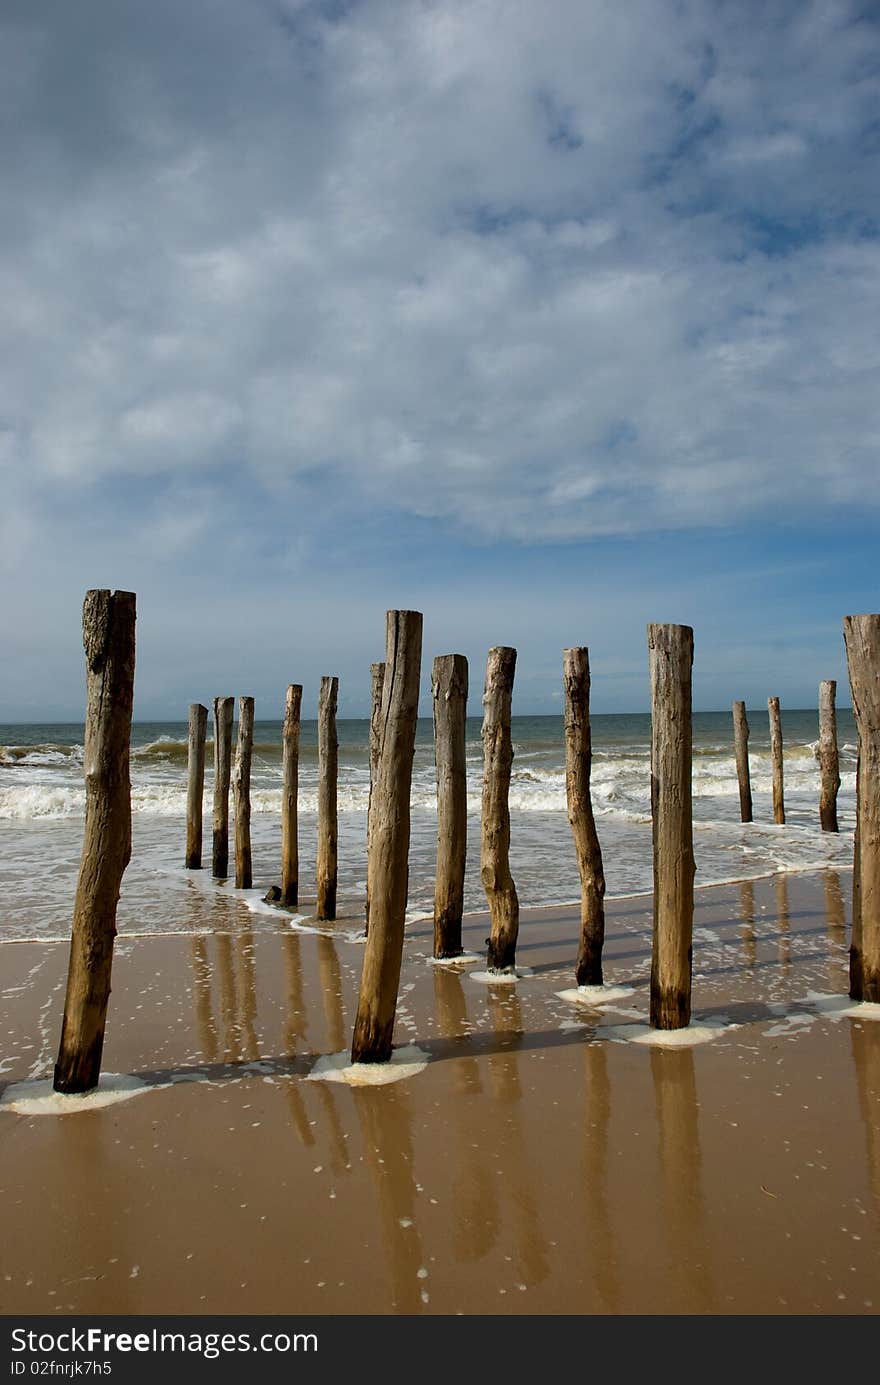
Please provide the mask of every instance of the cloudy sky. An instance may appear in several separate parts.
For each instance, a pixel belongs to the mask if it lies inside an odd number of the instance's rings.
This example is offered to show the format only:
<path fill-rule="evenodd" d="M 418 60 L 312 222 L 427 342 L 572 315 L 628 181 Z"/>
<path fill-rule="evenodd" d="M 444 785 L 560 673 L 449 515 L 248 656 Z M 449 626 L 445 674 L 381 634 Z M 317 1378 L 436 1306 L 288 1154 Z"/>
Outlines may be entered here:
<path fill-rule="evenodd" d="M 133 589 L 138 595 L 137 718 L 185 717 L 188 702 L 244 691 L 257 697 L 257 716 L 280 717 L 287 682 L 304 683 L 304 713 L 313 714 L 320 674 L 339 675 L 341 716 L 367 709 L 370 661 L 383 657 L 386 608 L 424 611 L 423 689 L 434 653 L 467 653 L 475 715 L 489 646 L 517 647 L 516 712 L 558 710 L 562 647 L 589 645 L 596 712 L 648 708 L 646 622 L 671 620 L 695 626 L 694 705 L 724 709 L 734 697 L 815 706 L 818 679 L 835 676 L 848 703 L 841 616 L 878 608 L 880 368 L 880 9 L 865 0 L 156 0 L 3 0 L 0 16 L 2 370 L 0 377 L 1 720 L 82 718 L 81 602 L 88 587 Z"/>

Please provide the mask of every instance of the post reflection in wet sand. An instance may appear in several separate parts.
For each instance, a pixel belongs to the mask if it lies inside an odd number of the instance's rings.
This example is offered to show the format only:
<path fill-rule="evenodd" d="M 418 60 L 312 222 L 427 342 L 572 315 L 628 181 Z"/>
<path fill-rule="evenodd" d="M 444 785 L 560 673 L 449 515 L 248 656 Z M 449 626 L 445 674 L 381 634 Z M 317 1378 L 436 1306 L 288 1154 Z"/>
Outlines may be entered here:
<path fill-rule="evenodd" d="M 259 1043 L 256 1032 L 257 1012 L 257 993 L 254 960 L 254 937 L 252 929 L 248 926 L 237 938 L 238 973 L 237 977 L 238 1019 L 245 1058 L 249 1061 L 255 1061 L 259 1056 Z"/>
<path fill-rule="evenodd" d="M 468 1035 L 468 1018 L 465 994 L 460 974 L 444 967 L 433 967 L 433 978 L 435 1011 L 440 1032 L 444 1038 L 453 1039 Z M 454 1080 L 457 1092 L 481 1093 L 482 1087 L 477 1058 L 464 1056 L 464 1044 L 462 1056 L 454 1061 Z"/>
<path fill-rule="evenodd" d="M 206 939 L 198 935 L 191 940 L 191 954 L 193 970 L 195 1009 L 202 1053 L 207 1062 L 216 1062 L 218 1054 L 218 1042 L 216 1025 L 213 1014 L 211 996 L 211 969 L 208 957 Z"/>
<path fill-rule="evenodd" d="M 519 1046 L 524 1030 L 519 997 L 508 988 L 489 985 L 486 991 L 491 1020 L 490 1027 L 502 1046 L 490 1054 L 488 1062 L 492 1096 L 499 1106 L 498 1121 L 504 1120 L 506 1137 L 500 1147 L 503 1175 L 499 1181 L 505 1205 L 512 1212 L 518 1257 L 517 1270 L 526 1287 L 541 1283 L 548 1275 L 548 1248 L 542 1229 L 535 1191 L 540 1185 L 529 1161 L 519 1108 L 522 1097 Z"/>
<path fill-rule="evenodd" d="M 755 902 L 754 885 L 751 880 L 740 881 L 740 905 L 742 924 L 741 935 L 743 954 L 746 967 L 750 970 L 754 968 L 756 962 L 757 948 L 755 925 Z"/>
<path fill-rule="evenodd" d="M 608 1148 L 611 1111 L 611 1095 L 605 1046 L 600 1043 L 586 1043 L 584 1047 L 585 1075 L 585 1097 L 583 1163 L 584 1175 L 582 1184 L 586 1215 L 585 1237 L 590 1251 L 593 1288 L 595 1308 L 591 1305 L 590 1310 L 604 1314 L 620 1313 L 620 1286 L 614 1234 L 608 1205 Z"/>
<path fill-rule="evenodd" d="M 420 1314 L 429 1301 L 430 1289 L 416 1217 L 416 1186 L 409 1100 L 403 1084 L 391 1084 L 384 1087 L 353 1087 L 352 1096 L 361 1132 L 364 1155 L 375 1194 L 392 1298 L 390 1310 L 402 1314 Z"/>
<path fill-rule="evenodd" d="M 240 1036 L 238 1026 L 236 1006 L 236 990 L 233 955 L 232 937 L 224 934 L 216 937 L 217 960 L 223 1033 L 223 1061 L 227 1063 L 241 1061 Z"/>
<path fill-rule="evenodd" d="M 350 1046 L 346 1031 L 341 991 L 341 975 L 339 959 L 334 938 L 323 935 L 316 938 L 320 983 L 327 1035 L 327 1052 L 338 1053 Z"/>
<path fill-rule="evenodd" d="M 284 1037 L 287 1057 L 293 1057 L 299 1052 L 300 1046 L 306 1047 L 308 1023 L 302 980 L 302 962 L 300 938 L 293 933 L 282 936 L 287 994 L 287 1007 Z M 299 1081 L 294 1079 L 285 1084 L 292 1121 L 301 1144 L 306 1147 L 315 1145 L 315 1138 L 308 1116 Z"/>
<path fill-rule="evenodd" d="M 781 872 L 775 879 L 775 888 L 779 942 L 778 941 L 779 957 L 783 974 L 787 975 L 790 969 L 791 960 L 790 912 L 787 876 Z"/>
<path fill-rule="evenodd" d="M 659 1154 L 663 1194 L 663 1218 L 670 1276 L 681 1285 L 680 1300 L 691 1313 L 710 1313 L 716 1310 L 717 1297 L 714 1285 L 706 1234 L 704 1201 L 702 1187 L 697 1095 L 693 1053 L 687 1048 L 675 1050 L 652 1048 L 650 1055 L 652 1077 L 654 1084 L 659 1136 Z"/>
<path fill-rule="evenodd" d="M 865 1131 L 867 1166 L 876 1234 L 880 1234 L 880 1024 L 874 1021 L 851 1020 L 851 1042 L 856 1074 L 859 1108 Z"/>

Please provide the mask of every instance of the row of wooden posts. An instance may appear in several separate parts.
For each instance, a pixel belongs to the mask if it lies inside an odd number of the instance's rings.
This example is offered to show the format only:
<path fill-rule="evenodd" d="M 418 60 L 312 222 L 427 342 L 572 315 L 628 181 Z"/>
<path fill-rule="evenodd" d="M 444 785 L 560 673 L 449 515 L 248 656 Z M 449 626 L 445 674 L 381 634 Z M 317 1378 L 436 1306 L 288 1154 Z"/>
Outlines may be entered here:
<path fill-rule="evenodd" d="M 87 706 L 85 730 L 86 814 L 82 862 L 76 896 L 64 1017 L 54 1085 L 59 1092 L 86 1092 L 99 1081 L 119 887 L 131 850 L 129 750 L 134 668 L 135 596 L 95 590 L 86 594 L 82 620 L 87 669 Z M 368 810 L 367 935 L 351 1052 L 352 1062 L 382 1062 L 390 1059 L 403 947 L 407 897 L 411 786 L 421 665 L 422 615 L 411 610 L 387 612 L 385 666 L 374 665 L 371 725 L 371 792 Z M 650 1023 L 660 1029 L 682 1028 L 690 1022 L 694 863 L 691 792 L 692 756 L 691 680 L 694 632 L 688 626 L 650 624 L 648 634 L 652 706 L 651 793 L 654 884 Z M 844 618 L 844 634 L 859 742 L 850 979 L 852 999 L 880 1002 L 880 614 Z M 499 646 L 489 651 L 483 699 L 484 768 L 481 831 L 481 877 L 491 916 L 487 961 L 489 972 L 506 973 L 515 967 L 520 908 L 509 865 L 509 789 L 512 760 L 511 699 L 517 651 Z M 438 891 L 435 912 L 435 954 L 460 955 L 466 813 L 463 766 L 467 665 L 462 655 L 435 660 L 432 679 L 438 751 Z M 582 647 L 563 651 L 567 801 L 581 878 L 581 938 L 576 969 L 578 984 L 602 984 L 605 882 L 590 797 L 589 651 Z M 241 699 L 236 767 L 230 769 L 232 698 L 217 699 L 214 872 L 225 874 L 228 858 L 228 795 L 230 776 L 235 797 L 236 883 L 250 885 L 249 805 L 247 801 L 253 729 L 253 698 Z M 290 686 L 286 706 L 281 901 L 297 903 L 295 813 L 300 687 Z M 335 794 L 335 679 L 324 679 L 319 719 L 326 717 L 327 792 Z M 335 831 L 319 854 L 319 896 L 322 870 L 328 882 L 318 909 L 335 908 Z M 195 732 L 204 747 L 205 708 L 198 707 Z M 201 820 L 201 783 L 189 786 Z"/>
<path fill-rule="evenodd" d="M 823 831 L 838 832 L 837 797 L 840 784 L 836 718 L 836 680 L 823 680 L 819 685 L 819 731 L 818 754 L 820 770 L 820 793 L 819 808 L 820 826 Z M 744 701 L 733 701 L 734 742 L 740 804 L 741 821 L 747 823 L 753 821 L 753 811 L 748 752 L 749 727 Z M 783 779 L 783 740 L 779 697 L 769 697 L 768 704 L 772 774 L 772 799 L 774 822 L 780 825 L 785 823 Z"/>

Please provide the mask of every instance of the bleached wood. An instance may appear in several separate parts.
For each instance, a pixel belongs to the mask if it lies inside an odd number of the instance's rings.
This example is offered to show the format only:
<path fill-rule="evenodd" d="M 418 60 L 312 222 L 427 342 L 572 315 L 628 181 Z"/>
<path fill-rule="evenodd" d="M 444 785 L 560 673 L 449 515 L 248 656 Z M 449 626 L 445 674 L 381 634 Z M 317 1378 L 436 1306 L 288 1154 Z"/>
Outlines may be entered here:
<path fill-rule="evenodd" d="M 239 890 L 252 888 L 252 862 L 250 824 L 251 809 L 250 786 L 253 744 L 254 697 L 242 695 L 239 699 L 239 718 L 237 744 L 232 776 L 234 823 L 235 885 Z"/>
<path fill-rule="evenodd" d="M 207 716 L 207 708 L 201 704 L 196 703 L 189 706 L 188 733 L 188 772 L 185 869 L 201 869 L 203 829 L 203 802 Z"/>
<path fill-rule="evenodd" d="M 820 769 L 820 800 L 819 805 L 820 825 L 823 831 L 838 832 L 837 796 L 840 785 L 839 760 L 836 720 L 836 680 L 823 680 L 819 686 L 819 730 L 818 757 Z"/>
<path fill-rule="evenodd" d="M 733 712 L 735 755 L 738 781 L 741 821 L 745 823 L 753 822 L 753 813 L 748 749 L 749 731 L 745 703 L 741 701 L 733 701 Z"/>
<path fill-rule="evenodd" d="M 374 795 L 368 877 L 370 896 L 370 925 L 365 948 L 351 1056 L 353 1062 L 384 1062 L 390 1059 L 403 947 L 407 896 L 411 782 L 417 720 L 422 638 L 422 615 L 415 611 L 388 611 L 386 617 L 386 655 L 380 719 L 381 735 Z"/>
<path fill-rule="evenodd" d="M 850 995 L 854 1000 L 880 1003 L 880 614 L 845 616 L 843 625 L 853 709 L 858 735 L 856 838 L 854 849 L 853 915 L 850 955 Z"/>
<path fill-rule="evenodd" d="M 286 689 L 285 711 L 282 735 L 282 797 L 281 820 L 281 905 L 294 908 L 298 903 L 299 856 L 298 851 L 298 779 L 302 685 L 290 684 Z"/>
<path fill-rule="evenodd" d="M 603 985 L 602 957 L 605 927 L 604 907 L 605 881 L 601 849 L 596 828 L 590 789 L 591 765 L 590 686 L 589 652 L 585 646 L 563 650 L 564 727 L 566 751 L 566 790 L 568 817 L 574 841 L 581 884 L 581 933 L 576 968 L 577 985 Z"/>
<path fill-rule="evenodd" d="M 229 804 L 232 758 L 233 697 L 215 697 L 213 704 L 214 726 L 214 764 L 212 874 L 214 878 L 226 878 L 228 871 L 229 839 Z"/>
<path fill-rule="evenodd" d="M 369 733 L 369 785 L 367 815 L 366 850 L 367 861 L 369 858 L 372 829 L 371 825 L 375 783 L 377 775 L 381 740 L 381 710 L 385 668 L 385 662 L 376 662 L 370 665 L 371 679 L 371 707 Z M 365 905 L 365 934 L 369 932 L 370 897 L 369 886 L 369 878 L 367 878 Z"/>
<path fill-rule="evenodd" d="M 338 874 L 338 829 L 337 796 L 338 748 L 336 724 L 338 681 L 337 677 L 321 677 L 318 711 L 318 812 L 316 874 L 317 894 L 316 915 L 319 920 L 334 920 L 336 915 L 337 878 Z"/>
<path fill-rule="evenodd" d="M 437 798 L 437 856 L 434 899 L 433 956 L 438 959 L 454 957 L 462 953 L 462 924 L 467 843 L 466 711 L 468 691 L 468 663 L 464 655 L 451 654 L 435 657 L 432 668 L 432 696 Z"/>
<path fill-rule="evenodd" d="M 783 781 L 783 741 L 779 697 L 769 697 L 768 707 L 770 738 L 770 748 L 772 767 L 772 798 L 774 822 L 778 825 L 784 825 L 785 819 Z"/>
<path fill-rule="evenodd" d="M 87 689 L 84 746 L 86 801 L 83 847 L 75 901 L 63 1020 L 53 1083 L 56 1092 L 84 1093 L 98 1085 L 110 990 L 117 907 L 121 881 L 131 854 L 130 736 L 134 684 L 136 600 L 134 593 L 94 589 L 87 592 L 82 610 Z"/>
<path fill-rule="evenodd" d="M 495 647 L 489 650 L 482 703 L 483 707 L 482 737 L 484 768 L 481 821 L 481 879 L 489 905 L 491 925 L 487 956 L 487 969 L 491 972 L 510 972 L 515 966 L 515 954 L 519 922 L 519 902 L 509 865 L 510 823 L 509 812 L 509 790 L 513 757 L 511 733 L 511 704 L 517 651 L 509 647 Z"/>
<path fill-rule="evenodd" d="M 688 626 L 655 624 L 648 625 L 652 704 L 651 785 L 654 890 L 650 1014 L 651 1026 L 665 1030 L 685 1027 L 690 1023 L 692 965 L 691 960 L 695 870 L 692 817 L 692 740 L 691 679 L 693 659 L 693 630 Z"/>

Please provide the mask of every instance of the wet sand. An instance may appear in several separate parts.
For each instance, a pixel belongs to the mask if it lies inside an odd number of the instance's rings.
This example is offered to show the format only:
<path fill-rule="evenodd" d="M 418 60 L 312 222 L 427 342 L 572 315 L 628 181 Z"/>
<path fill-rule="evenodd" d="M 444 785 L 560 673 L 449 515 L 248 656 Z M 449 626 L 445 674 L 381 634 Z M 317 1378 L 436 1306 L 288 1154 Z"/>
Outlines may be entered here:
<path fill-rule="evenodd" d="M 809 995 L 846 995 L 850 873 L 773 878 L 698 891 L 694 941 L 694 1017 L 724 1030 L 702 1046 L 673 1050 L 620 1041 L 619 1027 L 647 1020 L 652 901 L 644 896 L 608 904 L 605 984 L 633 988 L 612 1010 L 571 1005 L 556 994 L 574 986 L 578 909 L 523 911 L 517 960 L 534 973 L 511 986 L 483 986 L 467 973 L 431 966 L 431 920 L 408 924 L 395 1043 L 417 1045 L 430 1059 L 422 1072 L 387 1087 L 360 1088 L 307 1079 L 318 1056 L 344 1050 L 350 1042 L 363 949 L 352 938 L 360 920 L 340 920 L 330 936 L 290 931 L 281 916 L 218 935 L 118 938 L 103 1071 L 139 1075 L 153 1086 L 119 1105 L 52 1118 L 0 1110 L 0 1185 L 4 1230 L 0 1309 L 5 1314 L 873 1314 L 880 1306 L 880 1021 L 818 1013 Z M 2 944 L 2 1085 L 51 1074 L 61 1019 L 67 944 Z M 465 947 L 484 954 L 487 917 L 466 920 Z"/>

